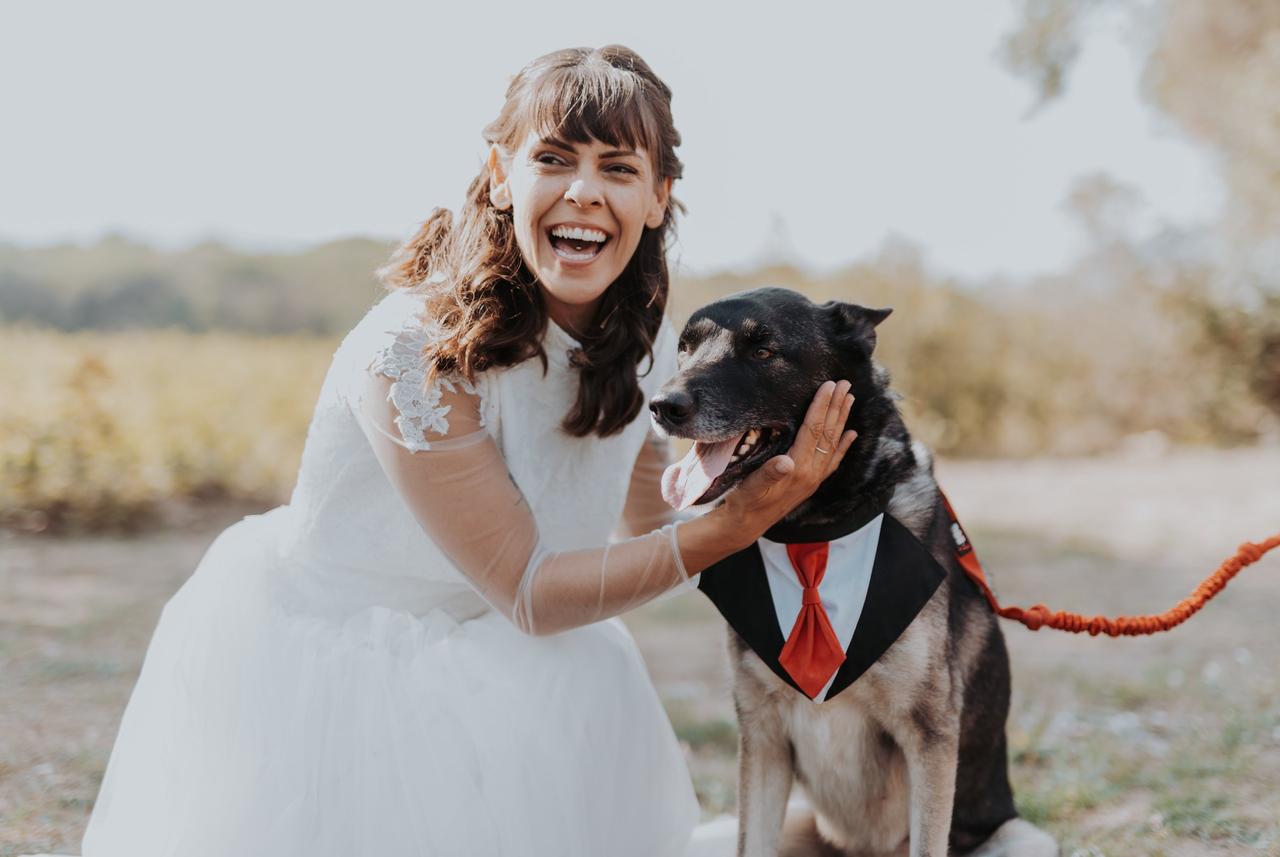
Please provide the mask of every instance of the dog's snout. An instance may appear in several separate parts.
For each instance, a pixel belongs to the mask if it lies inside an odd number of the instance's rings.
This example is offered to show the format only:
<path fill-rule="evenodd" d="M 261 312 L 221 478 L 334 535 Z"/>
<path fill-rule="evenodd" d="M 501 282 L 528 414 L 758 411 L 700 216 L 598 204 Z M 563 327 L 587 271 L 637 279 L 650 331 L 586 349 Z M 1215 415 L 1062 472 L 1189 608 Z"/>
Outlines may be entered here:
<path fill-rule="evenodd" d="M 688 391 L 681 389 L 660 391 L 650 402 L 649 407 L 652 413 L 661 421 L 672 426 L 681 426 L 691 418 L 695 409 L 695 401 L 693 397 Z"/>

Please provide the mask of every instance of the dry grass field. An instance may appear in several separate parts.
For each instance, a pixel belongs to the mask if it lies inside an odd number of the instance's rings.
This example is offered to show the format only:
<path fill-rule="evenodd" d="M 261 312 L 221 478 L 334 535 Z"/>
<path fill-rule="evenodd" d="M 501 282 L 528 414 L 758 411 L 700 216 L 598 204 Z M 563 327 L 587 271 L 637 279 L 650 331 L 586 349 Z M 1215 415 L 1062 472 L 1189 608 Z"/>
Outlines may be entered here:
<path fill-rule="evenodd" d="M 134 530 L 155 525 L 174 500 L 230 498 L 268 503 L 286 498 L 293 484 L 315 398 L 337 340 L 331 337 L 297 336 L 259 337 L 221 333 L 194 335 L 180 332 L 70 333 L 0 328 L 0 520 L 0 525 L 31 532 Z"/>
<path fill-rule="evenodd" d="M 1060 835 L 1067 855 L 1280 855 L 1280 633 L 1280 555 L 1251 567 L 1189 624 L 1157 638 L 1126 640 L 1069 636 L 1005 625 L 1014 664 L 1015 697 L 1009 725 L 1013 775 L 1021 811 Z M 127 698 L 158 612 L 220 528 L 252 508 L 222 506 L 185 525 L 146 535 L 52 538 L 11 534 L 0 539 L 0 857 L 43 851 L 75 853 Z M 939 462 L 939 473 L 1005 602 L 1109 613 L 1162 611 L 1184 595 L 1243 539 L 1259 539 L 1280 528 L 1280 449 L 1221 452 L 1176 451 L 1165 455 L 1021 462 Z M 695 782 L 707 816 L 733 809 L 736 739 L 719 620 L 709 605 L 693 594 L 641 609 L 628 618 L 689 758 Z"/>

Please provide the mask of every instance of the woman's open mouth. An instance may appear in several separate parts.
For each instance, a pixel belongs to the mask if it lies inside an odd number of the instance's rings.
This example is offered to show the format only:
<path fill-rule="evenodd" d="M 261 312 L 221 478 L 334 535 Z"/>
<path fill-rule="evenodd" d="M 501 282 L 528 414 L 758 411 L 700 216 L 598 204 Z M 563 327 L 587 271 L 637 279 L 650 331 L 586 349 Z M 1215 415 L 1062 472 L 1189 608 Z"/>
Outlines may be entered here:
<path fill-rule="evenodd" d="M 571 264 L 588 264 L 598 256 L 610 240 L 610 236 L 602 230 L 586 227 L 566 225 L 557 225 L 548 230 L 547 235 L 552 248 L 558 258 Z"/>
<path fill-rule="evenodd" d="M 785 450 L 793 432 L 780 426 L 766 426 L 751 429 L 739 436 L 734 436 L 722 441 L 696 441 L 684 459 L 668 467 L 663 476 L 662 487 L 664 499 L 674 508 L 682 510 L 690 506 L 710 502 L 741 481 L 767 459 Z"/>

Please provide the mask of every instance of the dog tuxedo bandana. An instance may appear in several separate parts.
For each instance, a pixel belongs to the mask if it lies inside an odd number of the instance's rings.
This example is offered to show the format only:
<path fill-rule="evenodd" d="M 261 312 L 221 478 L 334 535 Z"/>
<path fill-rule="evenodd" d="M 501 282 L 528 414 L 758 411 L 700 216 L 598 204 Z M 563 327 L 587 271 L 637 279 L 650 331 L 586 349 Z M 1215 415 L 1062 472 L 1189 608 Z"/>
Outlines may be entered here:
<path fill-rule="evenodd" d="M 826 701 L 851 685 L 894 643 L 930 599 L 948 573 L 906 527 L 882 510 L 872 510 L 833 526 L 799 529 L 776 526 L 751 546 L 703 570 L 698 584 L 729 624 L 775 674 L 813 701 Z"/>

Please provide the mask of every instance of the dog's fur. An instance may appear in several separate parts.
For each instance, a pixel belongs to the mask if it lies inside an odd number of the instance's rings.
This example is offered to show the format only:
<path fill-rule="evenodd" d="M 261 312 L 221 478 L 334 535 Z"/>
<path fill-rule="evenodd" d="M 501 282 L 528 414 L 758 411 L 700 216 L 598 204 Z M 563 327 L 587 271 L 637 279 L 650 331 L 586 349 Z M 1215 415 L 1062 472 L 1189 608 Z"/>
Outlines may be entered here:
<path fill-rule="evenodd" d="M 739 785 L 739 854 L 754 857 L 778 854 L 939 857 L 952 853 L 1033 857 L 1058 854 L 1048 834 L 1017 818 L 1007 772 L 1005 727 L 1010 691 L 1009 661 L 997 619 L 959 566 L 928 450 L 911 440 L 890 391 L 888 373 L 872 360 L 877 326 L 890 312 L 834 301 L 819 305 L 787 289 L 769 288 L 740 293 L 704 307 L 692 316 L 681 335 L 679 371 L 651 402 L 655 425 L 674 435 L 707 441 L 736 437 L 753 428 L 770 427 L 768 441 L 713 482 L 701 502 L 712 501 L 770 457 L 789 449 L 816 388 L 825 379 L 850 379 L 856 399 L 847 425 L 859 434 L 838 470 L 782 523 L 823 524 L 850 517 L 869 502 L 880 504 L 923 543 L 949 575 L 907 630 L 865 674 L 831 701 L 814 703 L 778 678 L 731 629 L 729 645 L 740 734 Z M 804 785 L 813 813 L 783 820 L 793 778 Z"/>

